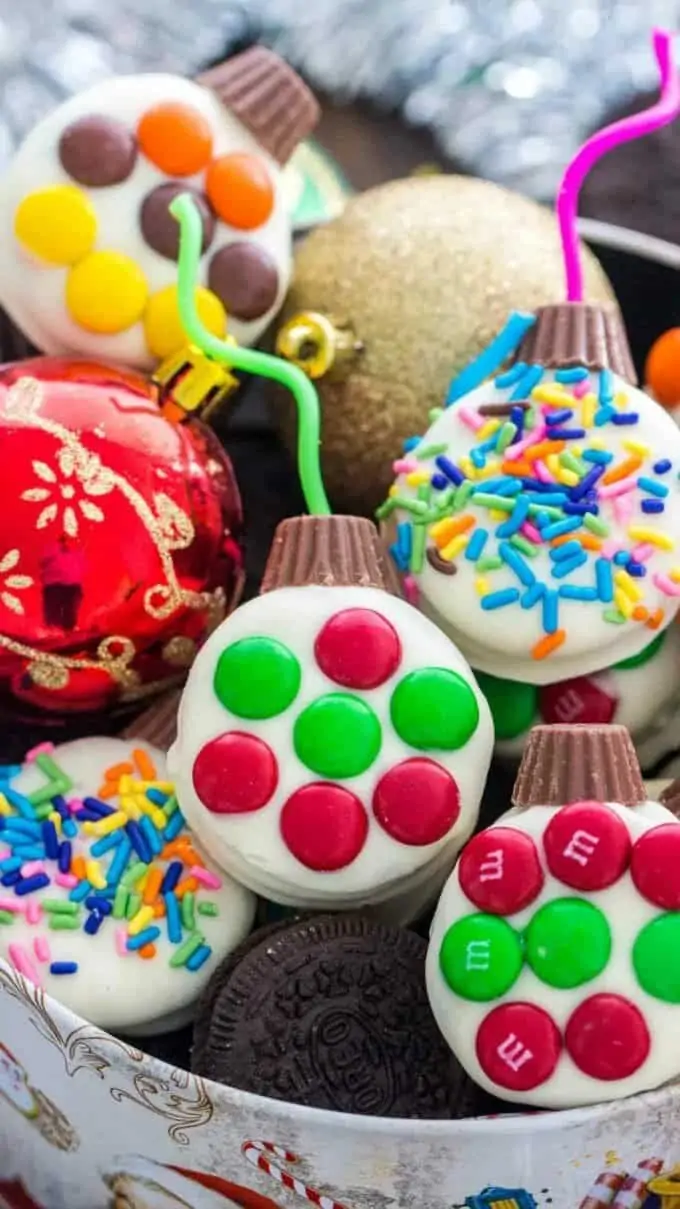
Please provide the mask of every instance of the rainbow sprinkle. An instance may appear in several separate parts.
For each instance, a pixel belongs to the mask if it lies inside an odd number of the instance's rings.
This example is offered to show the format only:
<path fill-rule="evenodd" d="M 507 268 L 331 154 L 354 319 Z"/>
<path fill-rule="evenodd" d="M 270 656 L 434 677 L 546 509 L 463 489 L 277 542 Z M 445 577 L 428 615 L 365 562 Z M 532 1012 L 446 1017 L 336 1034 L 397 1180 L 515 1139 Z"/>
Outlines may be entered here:
<path fill-rule="evenodd" d="M 461 380 L 448 391 L 447 406 L 461 426 L 461 442 L 443 443 L 438 432 L 407 440 L 404 447 L 418 469 L 417 475 L 400 474 L 377 514 L 379 521 L 396 514 L 396 539 L 389 550 L 400 573 L 414 586 L 426 563 L 437 573 L 454 575 L 458 558 L 474 565 L 477 600 L 485 613 L 511 607 L 538 611 L 543 636 L 530 649 L 533 659 L 546 659 L 569 638 L 561 622 L 562 602 L 574 600 L 597 610 L 605 623 L 621 625 L 629 620 L 657 630 L 667 614 L 645 600 L 649 585 L 675 608 L 679 594 L 680 565 L 659 570 L 646 564 L 658 554 L 673 555 L 677 537 L 662 527 L 667 501 L 678 489 L 673 463 L 636 437 L 640 416 L 610 370 L 591 374 L 584 366 L 548 372 L 539 366 L 518 363 L 495 378 L 492 385 L 506 396 L 464 393 Z M 540 553 L 549 554 L 549 571 L 541 580 L 532 561 Z M 617 455 L 606 447 L 608 430 L 616 433 Z M 493 571 L 504 571 L 504 582 L 494 584 Z M 516 584 L 506 584 L 509 571 Z"/>
<path fill-rule="evenodd" d="M 19 765 L 0 769 L 0 929 L 11 927 L 18 916 L 43 930 L 30 947 L 10 942 L 7 947 L 8 960 L 27 978 L 41 986 L 40 966 L 57 976 L 77 975 L 77 961 L 51 961 L 49 940 L 43 931 L 78 931 L 94 936 L 103 928 L 113 929 L 113 951 L 121 957 L 149 960 L 157 956 L 157 942 L 164 934 L 173 948 L 167 963 L 174 969 L 199 970 L 213 954 L 196 919 L 218 916 L 218 905 L 205 895 L 222 887 L 221 879 L 207 867 L 194 848 L 171 783 L 159 780 L 151 758 L 143 749 L 132 750 L 130 760 L 103 771 L 98 796 L 68 797 L 73 783 L 55 761 L 52 746 L 44 744 L 27 755 L 45 776 L 45 784 L 29 795 L 20 794 L 11 784 L 22 770 Z"/>

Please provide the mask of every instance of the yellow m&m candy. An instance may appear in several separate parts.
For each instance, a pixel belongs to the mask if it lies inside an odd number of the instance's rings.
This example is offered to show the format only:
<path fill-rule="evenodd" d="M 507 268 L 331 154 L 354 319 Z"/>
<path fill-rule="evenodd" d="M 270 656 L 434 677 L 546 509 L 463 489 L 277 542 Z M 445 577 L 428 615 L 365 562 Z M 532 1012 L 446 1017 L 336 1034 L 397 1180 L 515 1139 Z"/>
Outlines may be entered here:
<path fill-rule="evenodd" d="M 176 286 L 172 285 L 157 292 L 150 298 L 144 318 L 145 337 L 149 352 L 158 359 L 163 359 L 176 352 L 186 344 L 186 336 L 180 319 Z M 195 300 L 198 313 L 203 324 L 211 334 L 221 338 L 226 334 L 226 313 L 222 304 L 215 294 L 203 287 L 197 287 L 195 291 Z"/>
<path fill-rule="evenodd" d="M 25 196 L 15 211 L 14 228 L 16 237 L 23 247 L 39 259 L 53 265 L 64 266 L 73 264 L 88 254 L 93 246 L 97 235 L 97 220 L 94 208 L 85 194 L 76 186 L 65 184 L 37 190 Z"/>
<path fill-rule="evenodd" d="M 145 276 L 135 261 L 125 255 L 110 251 L 95 251 L 70 270 L 66 285 L 66 305 L 73 320 L 82 328 L 92 333 L 112 335 L 126 330 L 140 320 L 147 302 L 148 288 Z"/>

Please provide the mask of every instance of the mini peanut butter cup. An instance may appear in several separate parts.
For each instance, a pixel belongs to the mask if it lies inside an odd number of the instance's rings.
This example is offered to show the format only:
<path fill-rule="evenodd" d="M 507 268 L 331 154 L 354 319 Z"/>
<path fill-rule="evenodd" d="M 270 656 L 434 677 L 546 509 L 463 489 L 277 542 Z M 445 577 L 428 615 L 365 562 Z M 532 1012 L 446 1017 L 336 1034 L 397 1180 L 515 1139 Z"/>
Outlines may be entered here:
<path fill-rule="evenodd" d="M 680 778 L 676 778 L 664 789 L 659 798 L 660 803 L 673 813 L 675 816 L 680 818 Z"/>
<path fill-rule="evenodd" d="M 525 335 L 512 360 L 542 366 L 547 369 L 582 366 L 593 371 L 608 369 L 632 384 L 637 384 L 637 379 L 623 322 L 618 308 L 574 302 L 544 306 L 537 309 L 535 322 Z"/>
<path fill-rule="evenodd" d="M 537 725 L 530 732 L 512 794 L 513 805 L 524 808 L 536 805 L 561 806 L 578 801 L 614 802 L 631 807 L 645 801 L 647 797 L 638 759 L 628 730 L 622 725 L 557 725 Z"/>
<path fill-rule="evenodd" d="M 262 593 L 285 587 L 306 586 L 378 588 L 400 596 L 397 575 L 373 523 L 365 518 L 346 516 L 301 516 L 285 520 L 279 524 L 273 539 L 261 587 Z"/>
<path fill-rule="evenodd" d="M 227 108 L 236 116 L 265 150 L 282 165 L 286 163 L 299 143 L 311 133 L 319 119 L 320 109 L 316 99 L 298 74 L 276 54 L 263 46 L 255 46 L 202 74 L 197 82 L 213 91 Z"/>

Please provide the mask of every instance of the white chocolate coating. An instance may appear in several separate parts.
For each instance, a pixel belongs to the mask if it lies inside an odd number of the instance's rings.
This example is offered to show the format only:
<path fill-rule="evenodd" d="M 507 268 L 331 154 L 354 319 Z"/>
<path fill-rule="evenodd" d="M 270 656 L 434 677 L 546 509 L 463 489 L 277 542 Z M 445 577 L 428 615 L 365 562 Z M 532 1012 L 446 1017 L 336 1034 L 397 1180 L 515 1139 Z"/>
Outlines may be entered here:
<path fill-rule="evenodd" d="M 178 1026 L 190 1019 L 196 1001 L 216 966 L 249 933 L 256 905 L 251 893 L 224 876 L 220 888 L 197 891 L 196 901 L 209 900 L 218 906 L 216 917 L 196 915 L 196 923 L 213 954 L 197 972 L 169 967 L 169 959 L 177 949 L 168 940 L 164 918 L 152 921 L 161 927 L 153 960 L 141 960 L 136 953 L 117 954 L 116 933 L 126 922 L 107 916 L 94 936 L 82 929 L 62 931 L 48 927 L 49 914 L 43 911 L 37 923 L 28 922 L 25 911 L 15 914 L 13 924 L 0 927 L 0 955 L 11 964 L 10 946 L 19 945 L 30 957 L 43 989 L 81 1017 L 107 1030 L 141 1036 Z M 164 754 L 145 743 L 103 737 L 78 740 L 55 748 L 53 758 L 74 782 L 66 800 L 97 795 L 105 769 L 129 760 L 133 747 L 145 750 L 152 759 L 160 779 L 166 778 Z M 46 778 L 35 764 L 27 764 L 11 784 L 19 793 L 28 794 L 45 784 Z M 53 883 L 15 902 L 27 905 L 29 901 L 68 900 L 69 890 Z M 89 849 L 98 837 L 84 833 L 80 824 L 78 836 L 72 839 L 73 856 L 90 857 Z M 51 962 L 78 962 L 78 971 L 67 976 L 50 973 Z M 50 959 L 46 964 L 36 957 L 35 942 L 47 941 Z M 45 860 L 46 871 L 54 878 L 57 863 Z M 12 898 L 12 888 L 0 889 L 0 899 Z M 112 855 L 99 858 L 105 875 Z M 170 862 L 158 857 L 157 866 L 164 872 Z M 204 857 L 205 866 L 214 873 L 214 865 Z M 0 831 L 0 850 L 5 848 L 3 835 Z M 81 906 L 82 923 L 88 912 Z"/>
<path fill-rule="evenodd" d="M 420 890 L 427 865 L 439 874 L 474 828 L 490 759 L 493 736 L 489 710 L 463 657 L 437 628 L 400 599 L 376 589 L 327 587 L 284 588 L 264 595 L 242 606 L 212 634 L 193 664 L 180 706 L 177 739 L 167 757 L 181 806 L 189 824 L 218 865 L 252 889 L 279 903 L 309 907 L 346 907 L 382 901 L 412 888 Z M 344 867 L 325 872 L 308 867 L 295 857 L 281 836 L 279 819 L 284 802 L 299 788 L 323 780 L 301 762 L 293 746 L 293 727 L 303 708 L 319 697 L 339 690 L 316 663 L 314 649 L 317 636 L 328 619 L 350 609 L 371 610 L 388 620 L 397 632 L 401 643 L 401 662 L 392 677 L 375 689 L 352 693 L 370 706 L 382 726 L 382 745 L 375 759 L 363 773 L 335 781 L 362 801 L 368 817 L 368 836 L 359 854 Z M 479 716 L 475 732 L 458 750 L 417 750 L 400 740 L 390 722 L 390 699 L 397 684 L 412 671 L 427 667 L 449 669 L 464 680 L 477 701 Z M 417 845 L 395 841 L 378 823 L 371 808 L 374 791 L 382 776 L 397 763 L 420 756 L 430 759 L 453 775 L 460 795 L 460 812 L 451 829 L 436 842 Z M 237 641 L 257 635 L 277 640 L 293 651 L 303 672 L 297 697 L 283 714 L 266 720 L 246 721 L 231 715 L 212 689 L 217 662 L 223 651 Z M 243 814 L 216 814 L 206 809 L 196 791 L 193 778 L 194 763 L 202 748 L 223 733 L 244 731 L 262 738 L 277 756 L 279 779 L 274 793 L 262 808 Z"/>
<path fill-rule="evenodd" d="M 443 891 L 432 924 L 426 967 L 427 989 L 433 1013 L 442 1032 L 460 1062 L 477 1084 L 513 1102 L 549 1108 L 567 1108 L 621 1098 L 659 1086 L 680 1074 L 680 1035 L 678 1031 L 678 1005 L 652 997 L 637 982 L 631 959 L 633 943 L 643 927 L 664 912 L 639 894 L 628 869 L 614 884 L 596 893 L 571 889 L 549 872 L 541 842 L 548 824 L 556 816 L 556 808 L 541 807 L 509 811 L 482 834 L 491 836 L 498 827 L 512 829 L 534 838 L 545 877 L 543 888 L 530 905 L 513 915 L 501 917 L 521 934 L 540 907 L 555 899 L 575 897 L 597 906 L 605 915 L 611 928 L 612 948 L 608 963 L 598 976 L 572 989 L 558 989 L 539 979 L 526 962 L 509 992 L 488 1002 L 472 1002 L 452 992 L 440 969 L 440 947 L 450 925 L 479 910 L 461 889 L 459 861 Z M 647 1060 L 629 1077 L 606 1082 L 583 1073 L 563 1048 L 552 1076 L 531 1090 L 521 1092 L 498 1086 L 484 1072 L 475 1049 L 479 1026 L 492 1010 L 508 1002 L 535 1005 L 547 1011 L 562 1034 L 574 1010 L 589 997 L 605 992 L 624 997 L 643 1013 L 652 1040 Z M 633 808 L 607 803 L 608 808 L 623 820 L 633 843 L 650 830 L 664 824 L 676 825 L 679 821 L 657 802 L 650 801 Z M 519 1039 L 531 1046 L 530 1037 Z"/>
<path fill-rule="evenodd" d="M 566 634 L 562 644 L 541 659 L 530 653 L 545 636 L 541 602 L 526 607 L 521 603 L 528 590 L 507 563 L 487 572 L 466 557 L 465 547 L 452 557 L 457 573 L 447 576 L 425 559 L 420 570 L 412 573 L 420 593 L 419 605 L 460 648 L 473 667 L 496 676 L 544 685 L 611 666 L 642 651 L 654 635 L 648 625 L 629 616 L 614 623 L 603 615 L 617 603 L 559 598 L 558 628 Z M 627 613 L 640 602 L 652 618 L 656 613 L 655 632 L 667 626 L 676 614 L 680 598 L 660 589 L 656 579 L 680 571 L 680 433 L 668 414 L 643 393 L 614 376 L 612 389 L 617 409 L 638 415 L 635 425 L 588 425 L 583 439 L 566 442 L 566 452 L 591 450 L 595 445 L 613 456 L 608 468 L 626 465 L 635 456 L 631 443 L 645 447 L 640 466 L 625 475 L 634 487 L 622 496 L 608 496 L 600 502 L 598 519 L 607 525 L 603 548 L 630 551 L 650 543 L 630 535 L 631 528 L 656 531 L 664 543 L 646 551 L 645 576 L 635 580 Z M 473 429 L 461 419 L 461 413 L 476 416 L 478 406 L 511 403 L 512 387 L 499 388 L 490 380 L 443 411 L 420 440 L 420 447 L 440 451 L 429 456 L 403 455 L 408 468 L 400 472 L 393 487 L 396 495 L 416 500 L 420 484 L 439 472 L 435 458 L 443 454 L 456 466 L 480 445 L 479 428 Z M 558 593 L 566 585 L 592 589 L 596 582 L 594 562 L 601 555 L 589 551 L 586 563 L 563 578 L 555 578 L 549 543 L 544 540 L 524 562 L 537 582 Z M 488 506 L 475 505 L 473 494 L 451 516 L 473 516 L 476 525 L 489 531 L 482 557 L 496 556 L 501 540 L 495 532 L 510 513 L 495 516 Z M 667 491 L 661 514 L 647 514 L 640 507 L 646 491 L 633 484 L 640 475 L 654 480 L 653 465 L 666 458 L 672 465 L 656 482 Z M 468 470 L 476 486 L 510 474 L 512 465 L 520 465 L 510 444 L 503 455 L 487 454 L 485 468 Z M 510 589 L 516 592 L 515 601 L 493 609 L 482 608 L 482 597 Z M 582 400 L 566 397 L 562 406 L 571 408 L 574 417 L 564 422 L 564 429 L 581 428 Z M 387 513 L 391 540 L 394 536 L 394 522 L 409 524 L 413 517 L 400 507 Z M 538 390 L 569 391 L 571 387 L 554 385 L 554 372 L 546 370 Z M 554 475 L 563 468 L 555 464 L 543 468 L 557 492 L 564 486 Z M 590 389 L 597 397 L 599 374 L 590 374 Z M 540 397 L 531 392 L 531 407 L 540 410 Z M 427 549 L 437 548 L 428 524 Z M 592 471 L 594 463 L 582 463 Z"/>
<path fill-rule="evenodd" d="M 257 156 L 266 165 L 275 188 L 275 208 L 264 224 L 253 230 L 236 229 L 218 219 L 215 235 L 202 260 L 198 284 L 207 285 L 207 264 L 217 250 L 244 239 L 269 251 L 279 272 L 279 288 L 275 304 L 256 320 L 228 319 L 228 330 L 240 344 L 252 344 L 268 324 L 286 293 L 291 267 L 291 233 L 279 166 L 208 88 L 169 73 L 109 78 L 63 103 L 35 126 L 20 147 L 0 183 L 0 301 L 15 322 L 41 351 L 50 354 L 74 354 L 121 363 L 148 372 L 158 361 L 148 350 L 142 321 L 112 335 L 86 331 L 71 316 L 64 300 L 68 269 L 38 261 L 14 236 L 15 214 L 20 203 L 30 192 L 61 184 L 76 184 L 63 168 L 58 153 L 60 134 L 76 119 L 94 114 L 118 119 L 134 130 L 141 116 L 154 104 L 170 101 L 192 106 L 209 122 L 214 137 L 213 155 L 245 151 Z M 141 203 L 152 189 L 173 179 L 154 166 L 140 151 L 132 174 L 122 183 L 100 188 L 77 186 L 95 208 L 98 230 L 93 250 L 123 253 L 143 269 L 150 295 L 176 282 L 177 265 L 151 248 L 143 238 L 139 220 Z M 181 178 L 181 183 L 204 192 L 204 171 Z"/>

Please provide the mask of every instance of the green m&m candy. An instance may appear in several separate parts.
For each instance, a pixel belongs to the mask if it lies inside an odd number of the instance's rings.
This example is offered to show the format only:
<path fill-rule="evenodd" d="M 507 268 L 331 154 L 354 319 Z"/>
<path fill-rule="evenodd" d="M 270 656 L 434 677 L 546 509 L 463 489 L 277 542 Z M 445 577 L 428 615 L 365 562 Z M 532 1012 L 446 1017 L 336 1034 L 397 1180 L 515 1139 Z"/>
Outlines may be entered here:
<path fill-rule="evenodd" d="M 451 989 L 462 998 L 473 1001 L 486 1002 L 505 994 L 512 986 L 520 974 L 523 958 L 521 939 L 509 924 L 499 917 L 481 913 L 467 916 L 452 925 L 447 931 L 442 941 L 439 958 L 442 975 Z"/>

